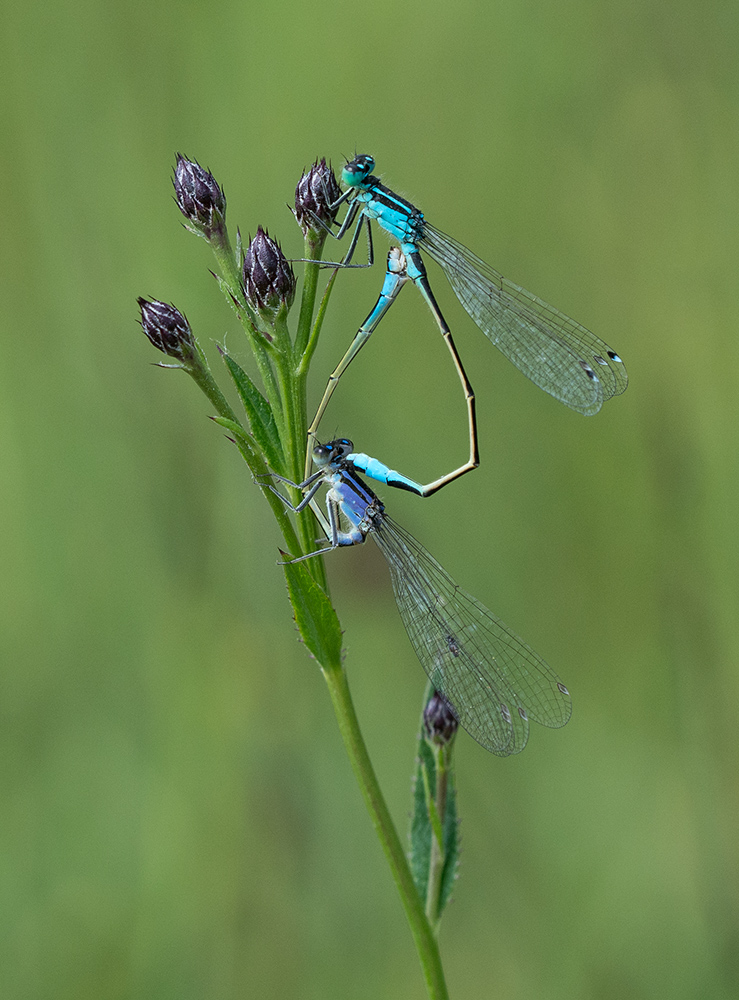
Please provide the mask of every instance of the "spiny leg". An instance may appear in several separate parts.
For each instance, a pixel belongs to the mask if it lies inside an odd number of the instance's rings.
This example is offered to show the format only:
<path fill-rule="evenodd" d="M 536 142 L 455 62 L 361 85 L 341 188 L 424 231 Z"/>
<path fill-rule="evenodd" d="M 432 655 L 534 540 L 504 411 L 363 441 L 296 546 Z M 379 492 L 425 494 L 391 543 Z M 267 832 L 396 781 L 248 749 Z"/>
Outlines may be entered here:
<path fill-rule="evenodd" d="M 306 479 L 303 483 L 296 483 L 289 479 L 281 476 L 275 473 L 270 473 L 271 477 L 285 483 L 295 489 L 299 490 L 303 490 L 310 487 L 308 492 L 296 506 L 271 483 L 264 483 L 268 488 L 273 493 L 283 502 L 288 509 L 297 514 L 300 513 L 309 505 L 313 506 L 312 501 L 315 495 L 323 483 L 323 473 L 319 471 Z"/>
<path fill-rule="evenodd" d="M 349 269 L 364 269 L 374 266 L 374 250 L 372 232 L 369 218 L 362 211 L 352 236 L 348 249 L 342 261 L 336 262 L 303 258 L 293 258 L 291 262 L 300 262 L 319 263 L 321 268 L 332 267 L 337 267 Z M 355 217 L 359 208 L 358 203 L 353 203 L 339 230 L 335 233 L 321 220 L 315 217 L 316 221 L 327 233 L 337 240 L 342 239 Z M 368 260 L 366 264 L 355 264 L 351 262 L 357 246 L 362 228 L 366 224 L 367 231 L 368 251 Z"/>

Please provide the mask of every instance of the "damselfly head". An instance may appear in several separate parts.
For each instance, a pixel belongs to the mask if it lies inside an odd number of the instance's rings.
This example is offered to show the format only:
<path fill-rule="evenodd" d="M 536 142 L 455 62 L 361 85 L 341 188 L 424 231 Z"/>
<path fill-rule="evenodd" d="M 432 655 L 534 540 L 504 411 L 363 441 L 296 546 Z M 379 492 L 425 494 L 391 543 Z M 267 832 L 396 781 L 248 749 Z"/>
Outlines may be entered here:
<path fill-rule="evenodd" d="M 353 452 L 354 448 L 353 442 L 348 439 L 338 439 L 322 444 L 318 444 L 313 450 L 313 460 L 316 465 L 321 468 L 343 461 L 345 457 Z"/>
<path fill-rule="evenodd" d="M 346 164 L 342 171 L 342 179 L 345 184 L 350 187 L 354 187 L 361 186 L 374 169 L 375 163 L 374 158 L 368 154 L 360 154 Z"/>

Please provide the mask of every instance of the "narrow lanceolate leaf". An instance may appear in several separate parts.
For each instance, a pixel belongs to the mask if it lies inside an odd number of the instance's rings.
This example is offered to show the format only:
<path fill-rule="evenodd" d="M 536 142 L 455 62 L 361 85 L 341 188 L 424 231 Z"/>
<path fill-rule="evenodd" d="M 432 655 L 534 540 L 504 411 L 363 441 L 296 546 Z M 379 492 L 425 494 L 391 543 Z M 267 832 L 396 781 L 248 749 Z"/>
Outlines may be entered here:
<path fill-rule="evenodd" d="M 338 617 L 326 594 L 314 580 L 305 562 L 286 562 L 284 568 L 290 600 L 294 610 L 295 620 L 302 639 L 310 652 L 324 669 L 339 669 L 341 665 L 342 633 Z"/>
<path fill-rule="evenodd" d="M 413 807 L 410 831 L 410 863 L 412 876 L 420 898 L 425 901 L 427 892 L 433 830 L 426 798 L 426 786 L 431 787 L 435 781 L 435 765 L 432 751 L 422 734 L 418 742 L 418 754 L 413 782 Z"/>
<path fill-rule="evenodd" d="M 262 450 L 270 467 L 279 473 L 283 473 L 283 457 L 276 425 L 270 404 L 260 392 L 244 370 L 240 366 L 224 349 L 220 348 L 221 353 L 234 382 L 245 409 L 253 436 Z"/>
<path fill-rule="evenodd" d="M 459 867 L 459 823 L 456 806 L 456 790 L 453 769 L 449 775 L 449 786 L 447 792 L 447 800 L 445 814 L 443 819 L 444 841 L 444 865 L 441 883 L 438 912 L 439 916 L 451 898 Z"/>
<path fill-rule="evenodd" d="M 427 900 L 430 869 L 432 861 L 432 841 L 440 826 L 442 831 L 443 857 L 436 914 L 437 920 L 451 896 L 459 862 L 459 834 L 456 807 L 456 792 L 452 771 L 448 765 L 446 799 L 443 817 L 437 814 L 436 792 L 437 786 L 435 752 L 422 731 L 419 735 L 417 764 L 414 780 L 414 797 L 410 833 L 410 866 L 415 885 L 421 899 Z"/>
<path fill-rule="evenodd" d="M 228 282 L 215 272 L 211 271 L 221 291 L 241 322 L 248 322 L 253 329 L 255 334 L 259 333 L 257 317 L 248 305 L 237 300 L 235 290 L 232 289 Z"/>
<path fill-rule="evenodd" d="M 234 297 L 234 293 L 228 283 L 219 275 L 212 271 L 211 271 L 221 291 L 224 295 L 232 309 L 236 312 L 237 316 L 241 319 L 241 307 Z"/>

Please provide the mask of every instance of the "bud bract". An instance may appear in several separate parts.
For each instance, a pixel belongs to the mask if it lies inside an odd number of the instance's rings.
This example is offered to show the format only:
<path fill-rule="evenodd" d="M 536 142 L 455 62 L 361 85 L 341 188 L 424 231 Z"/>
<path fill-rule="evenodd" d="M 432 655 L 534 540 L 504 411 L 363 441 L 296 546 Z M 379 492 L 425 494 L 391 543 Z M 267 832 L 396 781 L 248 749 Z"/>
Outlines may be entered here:
<path fill-rule="evenodd" d="M 226 205 L 225 195 L 212 174 L 197 163 L 189 160 L 178 154 L 173 181 L 177 203 L 183 215 L 194 224 L 194 228 L 207 238 L 223 229 L 225 219 Z"/>
<path fill-rule="evenodd" d="M 307 173 L 303 173 L 295 192 L 295 215 L 305 237 L 312 231 L 325 234 L 325 230 L 320 224 L 330 227 L 335 220 L 338 210 L 330 207 L 342 194 L 331 166 L 323 159 L 316 161 Z"/>
<path fill-rule="evenodd" d="M 296 288 L 296 279 L 290 264 L 279 246 L 260 225 L 255 236 L 251 241 L 245 253 L 243 272 L 245 294 L 251 305 L 258 311 L 273 314 L 279 311 L 283 306 L 290 307 L 294 299 Z"/>
<path fill-rule="evenodd" d="M 137 301 L 141 311 L 141 324 L 145 334 L 154 346 L 168 356 L 185 361 L 191 360 L 195 354 L 195 345 L 193 335 L 187 320 L 174 306 L 157 300 L 150 301 L 140 297 Z"/>

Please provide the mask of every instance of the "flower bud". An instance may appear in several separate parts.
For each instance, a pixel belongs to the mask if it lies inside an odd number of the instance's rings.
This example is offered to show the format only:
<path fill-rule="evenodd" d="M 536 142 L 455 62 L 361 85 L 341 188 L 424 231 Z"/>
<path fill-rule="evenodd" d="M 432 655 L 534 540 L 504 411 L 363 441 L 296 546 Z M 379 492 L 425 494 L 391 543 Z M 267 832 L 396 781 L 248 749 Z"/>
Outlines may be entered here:
<path fill-rule="evenodd" d="M 435 691 L 424 708 L 423 719 L 427 737 L 429 741 L 439 746 L 447 745 L 453 738 L 458 728 L 458 721 L 451 705 L 442 695 Z"/>
<path fill-rule="evenodd" d="M 193 161 L 188 160 L 177 153 L 177 161 L 173 181 L 177 205 L 184 216 L 193 224 L 197 231 L 207 238 L 222 230 L 225 222 L 226 202 L 225 195 L 212 174 Z"/>
<path fill-rule="evenodd" d="M 338 199 L 342 193 L 331 167 L 323 157 L 320 161 L 316 161 L 307 173 L 303 173 L 295 191 L 295 216 L 305 237 L 312 231 L 325 234 L 325 230 L 317 223 L 316 218 L 330 228 L 336 218 L 339 209 L 331 209 L 330 205 Z"/>
<path fill-rule="evenodd" d="M 141 312 L 141 324 L 145 334 L 154 346 L 168 356 L 189 362 L 195 356 L 195 345 L 193 335 L 186 318 L 174 307 L 166 303 L 156 300 L 149 301 L 141 297 L 137 299 Z"/>
<path fill-rule="evenodd" d="M 246 251 L 243 268 L 244 289 L 249 302 L 257 311 L 275 314 L 284 306 L 289 309 L 294 299 L 296 288 L 296 279 L 290 264 L 283 254 L 279 245 L 269 237 L 267 231 L 260 226 L 255 237 L 251 241 Z"/>

